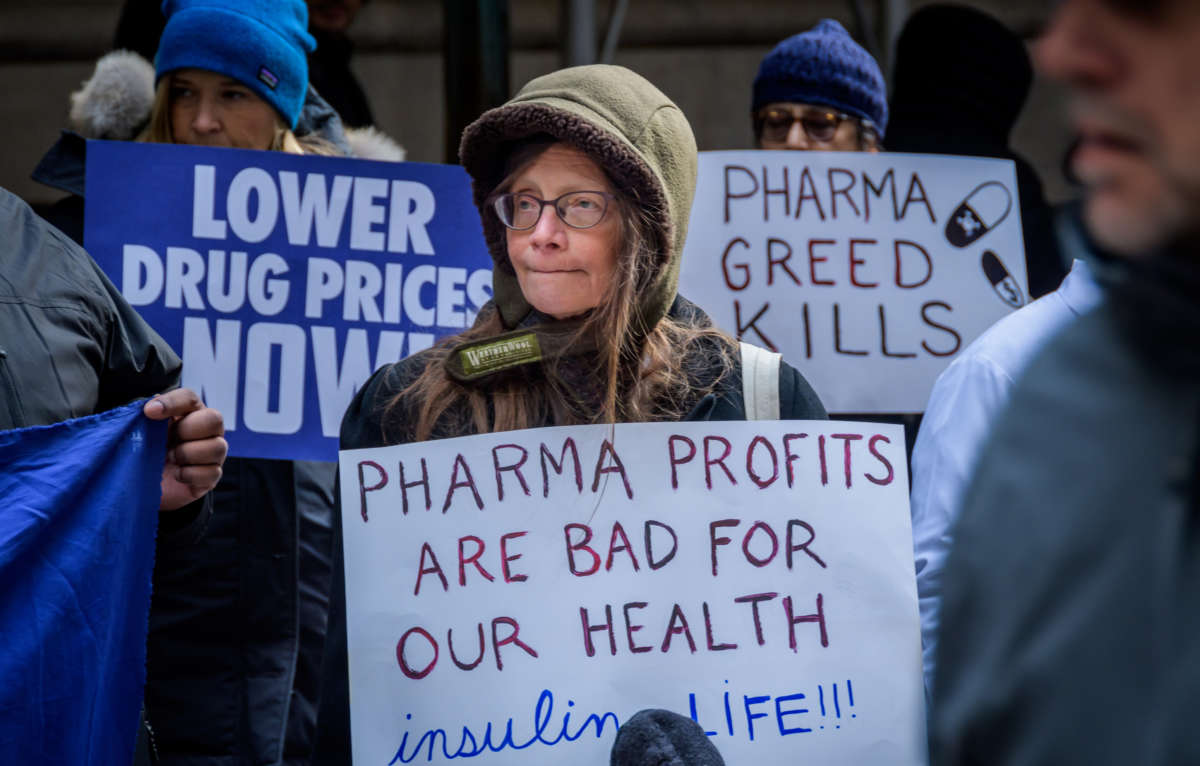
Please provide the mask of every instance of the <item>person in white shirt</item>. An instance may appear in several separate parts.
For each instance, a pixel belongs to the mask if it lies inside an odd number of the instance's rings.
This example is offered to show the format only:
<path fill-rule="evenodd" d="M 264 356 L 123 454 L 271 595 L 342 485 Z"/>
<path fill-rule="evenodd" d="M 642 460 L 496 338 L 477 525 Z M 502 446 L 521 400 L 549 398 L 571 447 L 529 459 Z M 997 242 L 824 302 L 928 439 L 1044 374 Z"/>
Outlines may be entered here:
<path fill-rule="evenodd" d="M 939 377 L 932 390 L 913 451 L 911 509 L 916 573 L 921 618 L 924 674 L 927 694 L 932 687 L 943 567 L 952 543 L 953 529 L 967 484 L 992 424 L 1008 400 L 1014 381 L 1050 337 L 1078 315 L 1097 305 L 1102 295 L 1085 262 L 1076 258 L 1069 274 L 1057 290 L 998 321 L 964 350 Z"/>

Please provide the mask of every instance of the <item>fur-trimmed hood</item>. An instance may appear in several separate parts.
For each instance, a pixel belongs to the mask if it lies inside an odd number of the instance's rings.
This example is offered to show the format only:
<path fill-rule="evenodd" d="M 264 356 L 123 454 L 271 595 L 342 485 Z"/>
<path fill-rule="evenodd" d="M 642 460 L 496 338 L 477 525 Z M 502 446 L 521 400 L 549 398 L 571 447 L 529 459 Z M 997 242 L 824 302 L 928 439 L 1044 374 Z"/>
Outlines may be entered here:
<path fill-rule="evenodd" d="M 630 69 L 608 65 L 591 65 L 560 70 L 530 81 L 509 103 L 485 113 L 465 130 L 460 147 L 460 160 L 473 179 L 474 199 L 481 212 L 486 240 L 496 266 L 493 273 L 494 298 L 506 326 L 515 328 L 530 311 L 507 256 L 504 227 L 485 207 L 485 201 L 503 178 L 505 159 L 517 141 L 539 134 L 548 134 L 585 152 L 607 171 L 621 191 L 650 213 L 656 228 L 657 271 L 646 292 L 638 297 L 638 310 L 643 327 L 652 327 L 666 314 L 676 295 L 680 259 L 686 235 L 697 174 L 697 148 L 690 126 L 680 109 L 656 87 Z"/>
<path fill-rule="evenodd" d="M 129 51 L 121 50 L 108 53 L 98 61 L 92 77 L 85 81 L 80 89 L 70 95 L 69 128 L 86 139 L 131 140 L 146 126 L 152 109 L 155 95 L 155 71 L 153 65 L 137 54 Z"/>
<path fill-rule="evenodd" d="M 358 158 L 397 162 L 404 161 L 406 157 L 406 150 L 389 136 L 375 128 L 370 126 L 359 128 L 344 127 L 345 137 L 350 149 L 350 155 Z"/>

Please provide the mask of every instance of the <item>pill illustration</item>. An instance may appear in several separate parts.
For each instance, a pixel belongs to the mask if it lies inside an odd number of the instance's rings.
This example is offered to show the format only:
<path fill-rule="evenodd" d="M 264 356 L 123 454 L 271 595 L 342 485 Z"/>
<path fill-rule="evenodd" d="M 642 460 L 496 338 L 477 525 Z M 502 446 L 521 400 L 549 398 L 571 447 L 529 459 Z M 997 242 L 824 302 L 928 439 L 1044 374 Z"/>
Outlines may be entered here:
<path fill-rule="evenodd" d="M 956 208 L 947 221 L 944 234 L 951 245 L 961 248 L 965 247 L 976 241 L 1006 218 L 1012 207 L 1012 197 L 1008 190 L 1002 183 L 995 181 L 988 181 L 975 188 Z"/>
<path fill-rule="evenodd" d="M 1016 280 L 1007 269 L 994 252 L 988 250 L 983 253 L 981 264 L 985 275 L 998 296 L 1013 308 L 1020 308 L 1025 302 L 1023 294 Z"/>

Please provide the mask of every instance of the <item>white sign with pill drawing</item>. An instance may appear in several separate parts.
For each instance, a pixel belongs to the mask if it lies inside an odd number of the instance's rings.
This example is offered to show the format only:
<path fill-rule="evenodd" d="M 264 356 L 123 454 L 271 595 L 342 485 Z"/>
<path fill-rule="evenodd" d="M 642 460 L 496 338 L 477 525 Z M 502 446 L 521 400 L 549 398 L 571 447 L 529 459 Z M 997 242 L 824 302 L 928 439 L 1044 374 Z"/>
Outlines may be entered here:
<path fill-rule="evenodd" d="M 934 380 L 956 354 L 993 323 L 1029 300 L 1015 166 L 1010 160 L 935 155 L 765 151 L 701 152 L 698 182 L 678 290 L 709 313 L 717 325 L 747 341 L 779 351 L 809 380 L 830 412 L 857 413 L 922 412 Z"/>

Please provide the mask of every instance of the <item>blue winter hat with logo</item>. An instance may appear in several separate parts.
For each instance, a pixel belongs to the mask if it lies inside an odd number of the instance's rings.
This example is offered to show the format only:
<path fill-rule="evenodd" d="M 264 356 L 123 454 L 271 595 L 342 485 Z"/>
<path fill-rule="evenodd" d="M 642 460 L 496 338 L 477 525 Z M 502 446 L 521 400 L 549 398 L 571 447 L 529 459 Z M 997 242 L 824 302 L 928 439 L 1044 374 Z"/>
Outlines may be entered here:
<path fill-rule="evenodd" d="M 308 88 L 307 54 L 316 49 L 316 42 L 308 32 L 308 12 L 305 0 L 163 0 L 162 11 L 167 20 L 156 58 L 156 81 L 175 69 L 193 68 L 211 71 L 235 79 L 249 88 L 277 110 L 289 126 L 294 128 L 302 108 Z"/>
<path fill-rule="evenodd" d="M 886 127 L 888 115 L 885 80 L 877 62 L 864 48 L 855 42 L 841 24 L 831 19 L 824 19 L 810 30 L 790 37 L 778 44 L 762 61 L 753 85 L 753 112 L 772 102 L 794 102 L 825 105 L 872 122 L 882 137 Z"/>

